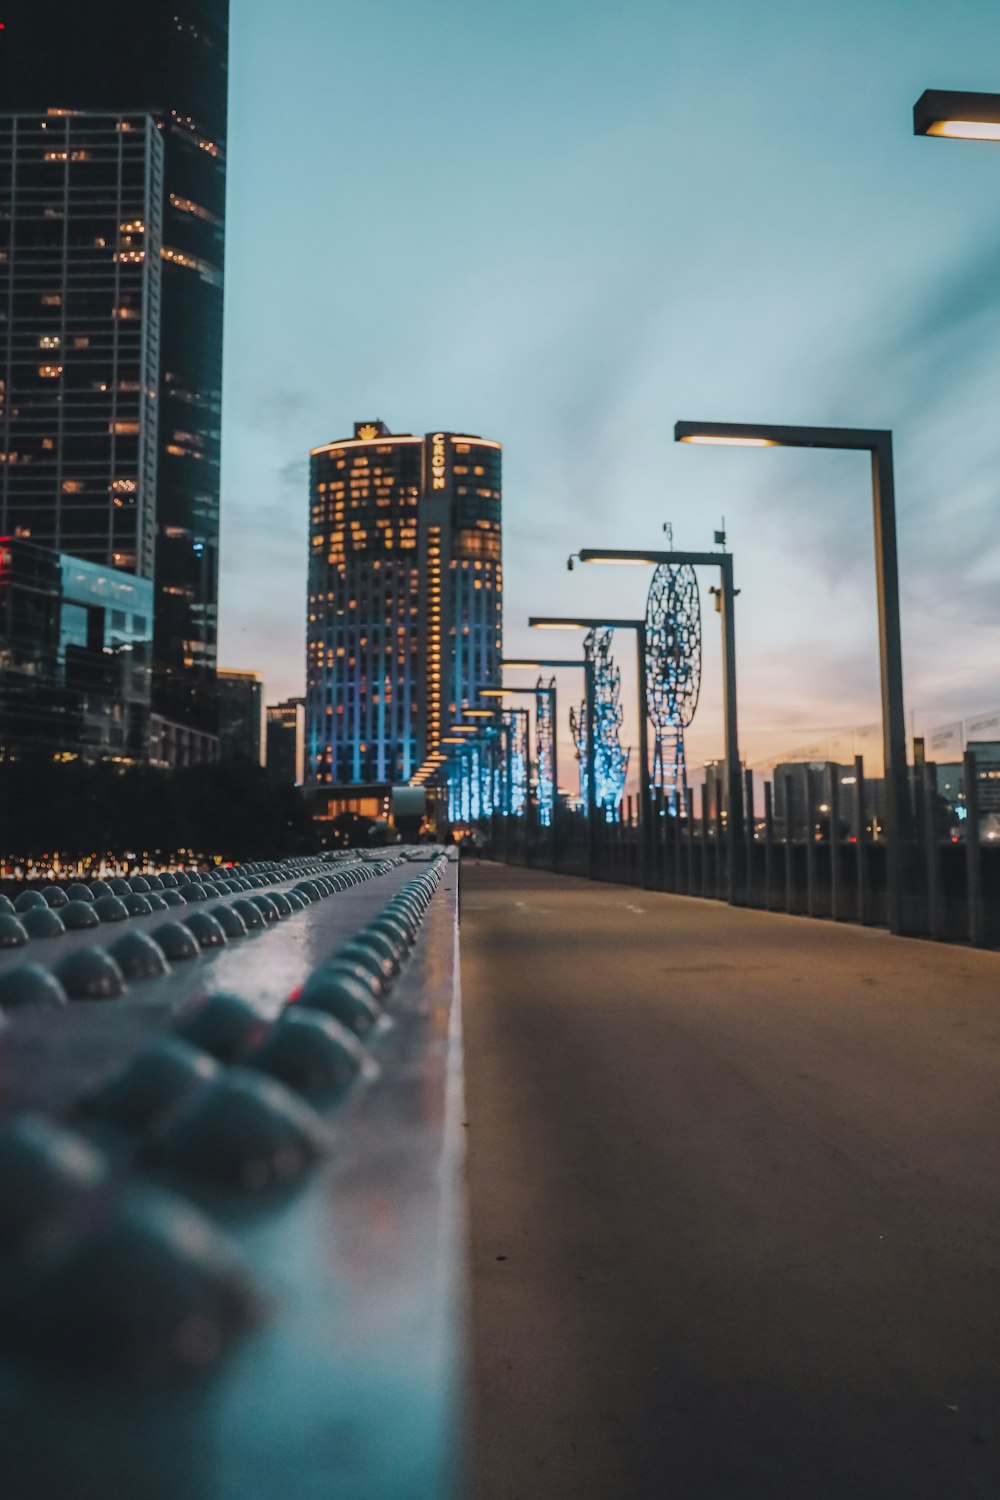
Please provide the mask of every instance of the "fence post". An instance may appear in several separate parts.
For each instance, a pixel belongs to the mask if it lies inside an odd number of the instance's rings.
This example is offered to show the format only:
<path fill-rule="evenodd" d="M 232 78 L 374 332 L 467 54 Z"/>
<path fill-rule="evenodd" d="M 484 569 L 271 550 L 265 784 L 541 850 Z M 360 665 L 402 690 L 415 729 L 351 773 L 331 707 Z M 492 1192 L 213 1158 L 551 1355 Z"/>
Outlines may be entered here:
<path fill-rule="evenodd" d="M 701 791 L 701 895 L 707 898 L 709 894 L 708 863 L 709 829 L 709 810 L 708 783 L 704 782 Z"/>
<path fill-rule="evenodd" d="M 723 896 L 723 849 L 725 845 L 727 887 L 729 864 L 732 854 L 730 847 L 730 827 L 732 819 L 727 817 L 726 832 L 724 838 L 722 816 L 723 810 L 722 783 L 717 780 L 716 786 L 714 824 L 715 828 L 714 899 L 721 900 Z"/>
<path fill-rule="evenodd" d="M 841 853 L 840 830 L 840 783 L 839 768 L 835 766 L 831 776 L 830 798 L 829 802 L 830 914 L 833 921 L 840 920 L 840 869 Z"/>
<path fill-rule="evenodd" d="M 770 781 L 765 781 L 765 910 L 771 910 L 774 893 L 772 889 L 772 880 L 774 880 L 774 789 Z"/>
<path fill-rule="evenodd" d="M 787 773 L 784 779 L 785 801 L 785 908 L 787 913 L 791 914 L 793 910 L 793 832 L 794 828 L 793 811 L 793 779 L 791 773 Z"/>
<path fill-rule="evenodd" d="M 926 857 L 926 873 L 929 935 L 935 940 L 941 940 L 942 918 L 940 892 L 940 852 L 936 831 L 935 805 L 937 789 L 935 764 L 925 763 L 923 769 L 923 828 Z"/>
<path fill-rule="evenodd" d="M 855 757 L 855 807 L 857 838 L 857 920 L 860 925 L 866 925 L 868 912 L 867 887 L 867 864 L 865 844 L 866 824 L 866 792 L 863 756 L 859 755 Z"/>
<path fill-rule="evenodd" d="M 806 910 L 809 917 L 815 917 L 815 831 L 814 808 L 814 776 L 808 765 L 805 770 L 805 803 L 806 871 Z"/>
<path fill-rule="evenodd" d="M 745 800 L 744 823 L 746 848 L 745 853 L 746 876 L 745 885 L 745 902 L 748 907 L 753 906 L 754 838 L 755 827 L 754 804 L 754 780 L 753 771 L 749 769 L 744 772 L 745 782 Z"/>
<path fill-rule="evenodd" d="M 684 787 L 684 798 L 686 815 L 685 822 L 686 826 L 684 830 L 686 845 L 687 869 L 687 895 L 694 895 L 694 827 L 693 788 Z"/>
<path fill-rule="evenodd" d="M 968 908 L 969 940 L 973 946 L 983 946 L 982 869 L 979 827 L 979 806 L 976 756 L 973 751 L 966 749 L 963 759 L 966 809 L 967 895 Z"/>

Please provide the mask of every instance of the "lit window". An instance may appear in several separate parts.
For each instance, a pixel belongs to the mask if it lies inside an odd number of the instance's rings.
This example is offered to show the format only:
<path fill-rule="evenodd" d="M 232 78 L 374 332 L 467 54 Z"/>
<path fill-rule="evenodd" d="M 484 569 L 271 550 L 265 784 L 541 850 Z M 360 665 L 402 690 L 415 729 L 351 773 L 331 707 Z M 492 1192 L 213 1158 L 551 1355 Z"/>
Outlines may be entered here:
<path fill-rule="evenodd" d="M 43 378 L 51 379 L 52 378 L 58 378 L 63 372 L 63 367 L 60 365 L 44 365 L 39 367 L 38 373 Z"/>

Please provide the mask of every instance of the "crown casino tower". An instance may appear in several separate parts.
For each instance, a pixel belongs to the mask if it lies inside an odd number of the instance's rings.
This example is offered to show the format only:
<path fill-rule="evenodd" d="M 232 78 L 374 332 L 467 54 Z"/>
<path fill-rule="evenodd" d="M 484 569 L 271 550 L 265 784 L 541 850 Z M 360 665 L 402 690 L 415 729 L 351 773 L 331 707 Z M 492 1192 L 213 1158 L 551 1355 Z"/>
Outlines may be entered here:
<path fill-rule="evenodd" d="M 319 817 L 348 810 L 379 817 L 387 789 L 410 780 L 483 688 L 499 685 L 502 641 L 501 445 L 489 439 L 447 432 L 393 435 L 381 421 L 356 423 L 353 437 L 324 444 L 311 452 L 305 783 Z"/>
<path fill-rule="evenodd" d="M 0 32 L 0 518 L 0 534 L 30 537 L 32 542 L 154 579 L 154 701 L 172 719 L 211 717 L 216 663 L 229 0 L 7 0 Z"/>

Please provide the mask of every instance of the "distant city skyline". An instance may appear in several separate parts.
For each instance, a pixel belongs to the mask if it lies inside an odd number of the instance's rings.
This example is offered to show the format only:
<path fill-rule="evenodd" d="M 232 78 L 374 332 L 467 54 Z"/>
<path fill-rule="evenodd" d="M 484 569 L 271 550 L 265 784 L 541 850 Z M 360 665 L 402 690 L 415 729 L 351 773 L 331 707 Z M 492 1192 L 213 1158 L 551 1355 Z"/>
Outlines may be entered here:
<path fill-rule="evenodd" d="M 657 545 L 670 519 L 678 546 L 706 546 L 723 513 L 736 562 L 743 751 L 751 761 L 810 740 L 822 729 L 874 722 L 879 716 L 870 510 L 863 457 L 803 453 L 711 454 L 674 447 L 671 424 L 681 417 L 889 426 L 896 438 L 907 714 L 962 718 L 999 702 L 1000 544 L 994 521 L 1000 465 L 1000 148 L 913 138 L 911 106 L 926 87 L 996 89 L 1000 72 L 1000 10 L 980 0 L 941 4 L 852 0 L 819 11 L 777 0 L 761 15 L 732 0 L 681 9 L 640 0 L 564 7 L 380 3 L 356 29 L 316 0 L 303 0 L 292 19 L 257 0 L 237 0 L 233 21 L 223 558 L 223 664 L 263 670 L 270 698 L 302 691 L 308 484 L 302 453 L 364 411 L 402 412 L 415 432 L 440 418 L 505 443 L 506 650 L 529 650 L 528 613 L 590 608 L 598 595 L 618 615 L 639 610 L 647 579 L 639 570 L 566 574 L 565 555 L 582 545 Z M 688 742 L 692 766 L 718 753 L 721 739 L 715 618 L 706 612 L 705 692 Z M 626 642 L 617 646 L 627 698 L 634 694 Z M 567 727 L 561 724 L 562 766 L 573 771 Z M 560 699 L 568 704 L 579 686 L 567 677 Z"/>

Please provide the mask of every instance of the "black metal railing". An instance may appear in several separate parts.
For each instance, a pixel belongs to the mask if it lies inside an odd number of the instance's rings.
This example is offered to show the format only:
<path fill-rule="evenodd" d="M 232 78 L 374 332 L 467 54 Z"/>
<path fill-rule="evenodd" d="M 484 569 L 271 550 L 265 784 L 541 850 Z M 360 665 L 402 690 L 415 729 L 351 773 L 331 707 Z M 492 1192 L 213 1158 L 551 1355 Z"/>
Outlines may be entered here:
<path fill-rule="evenodd" d="M 675 816 L 655 800 L 647 845 L 634 799 L 626 798 L 620 821 L 597 823 L 592 839 L 585 814 L 560 806 L 554 827 L 536 827 L 530 818 L 494 818 L 485 833 L 490 856 L 504 862 L 777 912 L 876 927 L 889 925 L 888 842 L 883 832 L 879 804 L 880 783 L 866 782 L 860 756 L 852 779 L 835 777 L 827 785 L 827 801 L 818 805 L 808 796 L 809 778 L 785 779 L 785 785 L 755 784 L 752 772 L 745 772 L 742 830 L 734 839 L 719 786 L 705 782 L 696 801 L 689 789 L 682 816 Z M 966 753 L 963 769 L 965 818 L 954 828 L 938 793 L 935 765 L 920 761 L 911 769 L 910 786 L 917 837 L 905 845 L 902 863 L 901 930 L 905 935 L 1000 948 L 1000 839 L 982 835 L 979 791 L 981 778 L 973 751 Z"/>

